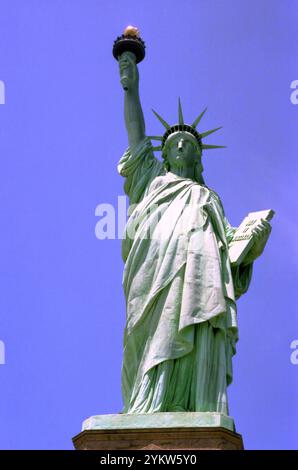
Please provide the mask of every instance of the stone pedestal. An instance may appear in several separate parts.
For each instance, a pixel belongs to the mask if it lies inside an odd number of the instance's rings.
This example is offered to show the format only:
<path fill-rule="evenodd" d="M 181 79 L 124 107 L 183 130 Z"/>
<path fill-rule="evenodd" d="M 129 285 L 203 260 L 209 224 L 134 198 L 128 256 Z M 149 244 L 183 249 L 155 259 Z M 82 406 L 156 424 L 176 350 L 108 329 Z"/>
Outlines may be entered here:
<path fill-rule="evenodd" d="M 81 433 L 73 438 L 74 447 L 79 450 L 206 450 L 243 450 L 242 436 L 235 432 L 233 419 L 220 413 L 174 412 L 159 413 L 138 415 L 132 414 L 104 415 L 94 416 L 84 421 Z"/>

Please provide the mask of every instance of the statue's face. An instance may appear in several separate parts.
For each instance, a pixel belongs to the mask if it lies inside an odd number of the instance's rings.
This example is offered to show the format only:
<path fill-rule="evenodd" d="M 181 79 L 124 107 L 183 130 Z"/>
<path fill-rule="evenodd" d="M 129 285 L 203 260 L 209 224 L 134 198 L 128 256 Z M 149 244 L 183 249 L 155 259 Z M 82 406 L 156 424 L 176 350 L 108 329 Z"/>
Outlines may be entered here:
<path fill-rule="evenodd" d="M 187 168 L 193 168 L 197 163 L 198 158 L 201 152 L 198 144 L 195 138 L 190 133 L 182 132 L 178 132 L 173 134 L 167 139 L 166 146 L 166 156 L 171 170 L 182 167 Z"/>

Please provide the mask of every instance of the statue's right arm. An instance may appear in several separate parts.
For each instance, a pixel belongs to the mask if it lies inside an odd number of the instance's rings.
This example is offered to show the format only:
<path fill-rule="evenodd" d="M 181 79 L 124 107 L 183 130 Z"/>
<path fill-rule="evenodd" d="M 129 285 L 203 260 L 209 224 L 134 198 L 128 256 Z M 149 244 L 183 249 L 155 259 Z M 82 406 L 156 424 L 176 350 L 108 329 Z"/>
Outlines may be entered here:
<path fill-rule="evenodd" d="M 129 147 L 131 149 L 137 146 L 145 137 L 145 125 L 143 113 L 141 106 L 139 94 L 139 76 L 134 54 L 130 52 L 124 52 L 119 59 L 120 79 L 124 92 L 124 108 L 125 122 L 128 135 Z"/>

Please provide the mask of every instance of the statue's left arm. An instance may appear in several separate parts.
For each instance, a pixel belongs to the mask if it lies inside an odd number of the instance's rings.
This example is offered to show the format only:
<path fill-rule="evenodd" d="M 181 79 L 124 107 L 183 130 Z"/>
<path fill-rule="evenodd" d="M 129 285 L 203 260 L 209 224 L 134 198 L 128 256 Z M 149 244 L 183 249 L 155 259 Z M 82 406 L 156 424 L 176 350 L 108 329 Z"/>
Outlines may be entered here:
<path fill-rule="evenodd" d="M 264 249 L 271 231 L 271 226 L 269 222 L 263 219 L 262 218 L 252 232 L 253 238 L 253 245 L 241 263 L 236 266 L 232 266 L 232 272 L 236 299 L 246 292 L 249 286 L 252 274 L 253 263 L 262 253 Z M 225 216 L 224 217 L 225 232 L 228 243 L 230 243 L 237 228 L 231 226 Z"/>
<path fill-rule="evenodd" d="M 248 290 L 252 276 L 253 264 L 252 262 L 244 264 L 242 263 L 237 266 L 231 266 L 235 296 L 236 300 Z M 229 246 L 230 241 L 231 242 L 235 232 L 237 231 L 237 227 L 232 227 L 225 215 L 223 217 L 226 239 Z"/>

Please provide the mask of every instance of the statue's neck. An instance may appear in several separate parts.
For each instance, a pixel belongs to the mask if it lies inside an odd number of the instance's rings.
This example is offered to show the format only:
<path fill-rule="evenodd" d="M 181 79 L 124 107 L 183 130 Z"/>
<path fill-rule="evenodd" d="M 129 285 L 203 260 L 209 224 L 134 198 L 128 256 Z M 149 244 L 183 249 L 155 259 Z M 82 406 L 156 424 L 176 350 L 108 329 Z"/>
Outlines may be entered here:
<path fill-rule="evenodd" d="M 171 173 L 172 173 L 178 176 L 186 178 L 194 179 L 195 175 L 194 174 L 194 168 L 190 168 L 179 167 L 175 168 L 172 168 L 170 169 Z"/>

